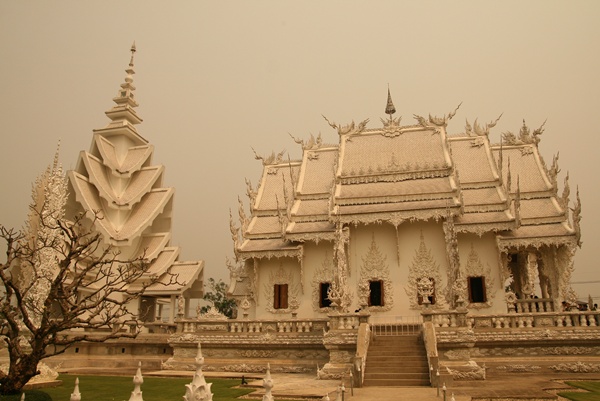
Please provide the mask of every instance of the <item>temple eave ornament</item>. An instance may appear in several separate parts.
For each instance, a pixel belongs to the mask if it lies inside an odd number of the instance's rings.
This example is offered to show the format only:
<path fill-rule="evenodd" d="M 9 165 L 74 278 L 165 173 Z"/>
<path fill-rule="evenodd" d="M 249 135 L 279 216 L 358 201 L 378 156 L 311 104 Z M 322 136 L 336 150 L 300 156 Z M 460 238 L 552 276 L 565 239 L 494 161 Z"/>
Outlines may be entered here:
<path fill-rule="evenodd" d="M 311 133 L 308 141 L 301 140 L 303 139 L 296 138 L 290 134 L 289 134 L 292 139 L 298 144 L 300 144 L 303 150 L 314 150 L 319 149 L 323 145 L 322 140 L 322 139 L 320 132 L 319 135 L 315 138 Z"/>
<path fill-rule="evenodd" d="M 544 128 L 546 121 L 544 121 L 540 127 L 532 132 L 526 124 L 525 120 L 523 120 L 523 124 L 520 130 L 518 138 L 516 135 L 509 131 L 502 134 L 502 139 L 505 144 L 510 145 L 515 145 L 532 144 L 537 146 L 540 141 L 539 136 L 544 132 L 545 128 Z"/>
<path fill-rule="evenodd" d="M 445 209 L 439 209 L 429 211 L 425 211 L 397 212 L 378 213 L 354 214 L 340 214 L 335 216 L 341 222 L 345 224 L 351 224 L 355 225 L 364 224 L 380 224 L 386 222 L 393 224 L 400 222 L 401 223 L 407 221 L 407 222 L 426 221 L 432 219 L 437 221 L 441 219 L 445 216 Z"/>
<path fill-rule="evenodd" d="M 462 104 L 462 101 L 453 111 L 441 117 L 433 116 L 430 113 L 427 119 L 419 115 L 415 114 L 413 116 L 420 126 L 425 127 L 446 127 L 448 122 L 453 118 L 458 110 Z"/>
<path fill-rule="evenodd" d="M 515 239 L 507 238 L 497 237 L 497 242 L 499 250 L 505 252 L 511 250 L 515 250 L 533 248 L 538 249 L 546 246 L 555 247 L 565 246 L 570 247 L 577 247 L 577 242 L 575 236 L 561 236 L 559 237 L 549 237 L 543 238 L 539 237 L 531 238 L 519 238 Z"/>
<path fill-rule="evenodd" d="M 252 251 L 240 251 L 240 257 L 242 260 L 255 259 L 264 259 L 281 258 L 290 257 L 299 258 L 302 256 L 302 252 L 301 245 L 295 249 L 287 250 L 274 250 Z"/>
<path fill-rule="evenodd" d="M 283 157 L 286 151 L 284 150 L 276 154 L 274 151 L 270 155 L 265 157 L 263 156 L 258 155 L 258 153 L 252 147 L 256 160 L 261 160 L 263 165 L 264 166 L 281 164 L 283 161 Z"/>
<path fill-rule="evenodd" d="M 488 123 L 483 127 L 480 126 L 476 118 L 474 122 L 472 127 L 467 119 L 465 126 L 465 132 L 467 136 L 484 137 L 489 137 L 489 133 L 490 129 L 496 126 L 503 114 L 499 114 L 501 115 L 495 120 Z"/>
<path fill-rule="evenodd" d="M 323 117 L 331 127 L 337 130 L 339 136 L 343 136 L 348 135 L 356 135 L 362 133 L 366 128 L 367 123 L 370 122 L 368 118 L 362 121 L 357 125 L 353 121 L 349 124 L 343 126 L 334 122 L 330 122 L 328 118 L 323 115 Z"/>

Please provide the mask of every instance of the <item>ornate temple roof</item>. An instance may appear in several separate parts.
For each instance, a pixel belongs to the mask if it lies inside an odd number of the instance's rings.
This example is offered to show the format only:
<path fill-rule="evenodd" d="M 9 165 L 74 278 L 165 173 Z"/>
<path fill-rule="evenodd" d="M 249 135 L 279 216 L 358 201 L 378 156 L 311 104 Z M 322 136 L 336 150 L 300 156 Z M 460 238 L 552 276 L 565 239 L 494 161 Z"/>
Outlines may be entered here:
<path fill-rule="evenodd" d="M 338 148 L 333 146 L 307 148 L 304 153 L 295 195 L 295 200 L 291 210 L 289 223 L 286 229 L 286 238 L 290 240 L 299 241 L 311 240 L 316 241 L 333 239 L 335 227 L 329 220 L 329 204 L 331 187 L 334 181 L 334 166 L 338 156 Z"/>
<path fill-rule="evenodd" d="M 497 145 L 493 147 L 494 156 L 501 166 L 504 181 L 508 191 L 513 199 L 518 198 L 520 227 L 510 231 L 499 233 L 498 242 L 501 248 L 511 248 L 538 247 L 544 245 L 579 244 L 579 229 L 577 215 L 570 223 L 568 205 L 569 185 L 566 179 L 563 197 L 558 197 L 557 190 L 556 175 L 558 171 L 557 156 L 554 160 L 552 168 L 548 168 L 539 152 L 537 145 L 539 141 L 538 137 L 543 131 L 543 126 L 530 135 L 529 130 L 524 123 L 518 140 L 509 132 L 504 138 L 507 144 Z M 576 200 L 575 210 L 579 208 L 579 199 Z"/>
<path fill-rule="evenodd" d="M 162 187 L 164 166 L 151 164 L 154 147 L 138 133 L 136 126 L 142 121 L 135 111 L 138 104 L 134 97 L 135 87 L 133 83 L 133 56 L 136 47 L 132 47 L 132 55 L 124 82 L 113 100 L 116 105 L 106 112 L 110 120 L 106 127 L 94 130 L 90 151 L 81 151 L 76 169 L 68 172 L 72 196 L 70 209 L 74 213 L 96 211 L 101 218 L 94 221 L 95 229 L 100 232 L 105 243 L 115 248 L 126 258 L 145 257 L 150 263 L 149 271 L 139 280 L 147 280 L 151 277 L 159 277 L 159 282 L 147 289 L 153 294 L 178 294 L 191 288 L 195 282 L 202 280 L 203 261 L 183 262 L 178 261 L 180 248 L 170 245 L 174 188 Z M 179 275 L 176 284 L 169 284 L 169 272 Z"/>
<path fill-rule="evenodd" d="M 537 149 L 539 130 L 531 134 L 524 127 L 519 138 L 512 136 L 502 145 L 491 145 L 488 132 L 498 120 L 481 127 L 475 122 L 473 127 L 467 122 L 464 133 L 447 135 L 447 124 L 457 110 L 441 118 L 415 116 L 418 125 L 400 126 L 400 118 L 394 119 L 395 109 L 389 93 L 386 109 L 389 119 L 383 119 L 381 128 L 367 128 L 368 120 L 343 126 L 327 121 L 339 134 L 339 145 L 323 145 L 320 136 L 306 141 L 294 139 L 304 149 L 301 162 L 282 163 L 282 154 L 262 159 L 264 168 L 248 225 L 238 249 L 243 259 L 254 257 L 292 256 L 302 254 L 302 242 L 309 241 L 333 240 L 336 223 L 364 224 L 388 222 L 396 226 L 407 221 L 453 218 L 456 232 L 497 233 L 500 242 L 517 246 L 535 245 L 534 237 L 544 244 L 559 244 L 576 241 L 578 229 L 571 224 L 565 206 L 568 201 L 568 194 L 558 197 L 556 191 L 556 167 L 547 168 Z"/>
<path fill-rule="evenodd" d="M 460 232 L 474 232 L 480 235 L 485 232 L 509 230 L 517 227 L 517 221 L 512 207 L 510 198 L 502 183 L 497 164 L 493 157 L 491 147 L 487 135 L 474 135 L 463 134 L 449 137 L 449 143 L 460 181 L 461 193 L 464 204 L 462 214 L 455 218 L 455 229 Z"/>

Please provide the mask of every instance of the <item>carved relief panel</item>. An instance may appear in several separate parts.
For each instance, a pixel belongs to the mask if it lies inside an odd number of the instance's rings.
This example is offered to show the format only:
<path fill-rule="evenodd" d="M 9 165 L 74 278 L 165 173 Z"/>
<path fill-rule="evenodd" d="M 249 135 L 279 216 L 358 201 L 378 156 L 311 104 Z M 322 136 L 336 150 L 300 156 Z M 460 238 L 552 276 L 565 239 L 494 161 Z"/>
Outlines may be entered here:
<path fill-rule="evenodd" d="M 447 307 L 444 295 L 446 292 L 446 287 L 443 283 L 438 263 L 434 259 L 429 248 L 425 244 L 423 233 L 421 232 L 419 249 L 416 251 L 413 262 L 409 267 L 408 285 L 404 288 L 409 300 L 411 309 L 421 309 L 425 307 L 419 303 L 419 294 L 418 290 L 419 284 L 419 280 L 427 279 L 433 282 L 434 290 L 432 296 L 435 300 L 434 304 L 430 305 L 430 307 L 438 309 Z"/>
<path fill-rule="evenodd" d="M 363 262 L 360 271 L 360 278 L 358 284 L 359 305 L 369 305 L 369 311 L 386 311 L 391 310 L 393 303 L 393 288 L 386 256 L 382 254 L 377 245 L 373 234 L 371 245 L 366 255 L 362 258 Z M 380 305 L 371 305 L 372 292 L 376 288 L 381 294 Z"/>
<path fill-rule="evenodd" d="M 294 281 L 293 271 L 291 270 L 286 271 L 281 264 L 277 271 L 271 272 L 268 282 L 264 284 L 264 293 L 266 300 L 266 310 L 271 313 L 281 314 L 293 312 L 298 309 L 299 305 L 298 297 L 299 293 L 299 284 Z"/>
<path fill-rule="evenodd" d="M 319 270 L 318 268 L 313 276 L 311 283 L 312 291 L 312 304 L 313 310 L 317 312 L 326 313 L 334 309 L 330 307 L 321 307 L 321 300 L 324 294 L 321 293 L 323 283 L 332 283 L 334 275 L 333 259 L 327 252 Z"/>
<path fill-rule="evenodd" d="M 471 251 L 470 251 L 466 267 L 462 273 L 462 277 L 466 278 L 467 282 L 467 287 L 470 292 L 466 298 L 469 302 L 467 305 L 468 308 L 486 308 L 491 307 L 493 298 L 496 296 L 493 290 L 495 281 L 492 275 L 492 271 L 488 263 L 484 266 L 473 244 L 471 244 Z M 475 292 L 479 292 L 474 287 L 480 284 L 483 286 L 483 299 L 475 295 Z"/>

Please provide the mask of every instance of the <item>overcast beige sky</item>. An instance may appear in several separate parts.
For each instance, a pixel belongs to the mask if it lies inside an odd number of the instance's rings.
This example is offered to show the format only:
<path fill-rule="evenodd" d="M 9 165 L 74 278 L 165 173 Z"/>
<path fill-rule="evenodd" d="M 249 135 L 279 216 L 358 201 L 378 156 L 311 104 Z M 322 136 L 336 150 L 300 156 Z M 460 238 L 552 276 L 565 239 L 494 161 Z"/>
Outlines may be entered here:
<path fill-rule="evenodd" d="M 62 142 L 60 158 L 65 168 L 74 168 L 80 150 L 89 149 L 93 129 L 105 126 L 108 120 L 104 115 L 124 78 L 132 41 L 136 40 L 135 77 L 139 114 L 144 120 L 138 131 L 155 146 L 154 162 L 166 165 L 165 185 L 175 187 L 174 243 L 182 246 L 182 260 L 205 259 L 205 277 L 227 278 L 224 258 L 232 254 L 228 222 L 229 208 L 237 210 L 237 195 L 245 196 L 245 177 L 257 184 L 262 164 L 254 159 L 252 148 L 264 155 L 287 148 L 292 159 L 300 157 L 300 149 L 287 134 L 307 138 L 321 132 L 325 142 L 337 143 L 337 136 L 320 115 L 342 124 L 370 118 L 369 126 L 376 127 L 384 114 L 388 83 L 398 112 L 406 124 L 413 124 L 412 115 L 443 115 L 464 102 L 447 129 L 451 133 L 463 131 L 466 119 L 488 122 L 505 113 L 490 135 L 495 143 L 505 131 L 518 132 L 524 118 L 533 129 L 548 121 L 539 147 L 548 163 L 560 151 L 561 181 L 568 170 L 573 196 L 578 185 L 583 205 L 583 248 L 578 252 L 574 282 L 599 282 L 573 285 L 584 299 L 588 293 L 600 300 L 600 276 L 596 252 L 600 236 L 600 189 L 598 185 L 600 142 L 597 120 L 600 107 L 600 1 L 301 1 L 179 1 L 24 1 L 0 1 L 0 119 L 2 126 L 0 168 L 2 191 L 0 223 L 21 228 L 30 198 L 31 183 L 51 161 L 59 138 Z"/>

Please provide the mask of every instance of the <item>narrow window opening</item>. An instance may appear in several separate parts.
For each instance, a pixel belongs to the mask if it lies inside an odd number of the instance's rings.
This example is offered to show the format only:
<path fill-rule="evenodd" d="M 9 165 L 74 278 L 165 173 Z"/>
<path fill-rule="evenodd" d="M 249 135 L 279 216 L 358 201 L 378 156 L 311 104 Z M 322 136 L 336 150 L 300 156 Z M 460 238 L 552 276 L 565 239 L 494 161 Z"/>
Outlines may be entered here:
<path fill-rule="evenodd" d="M 79 349 L 77 346 L 75 349 L 75 353 L 79 353 Z"/>
<path fill-rule="evenodd" d="M 328 282 L 323 282 L 325 283 L 320 283 L 320 294 L 319 307 L 323 308 L 332 306 L 331 305 L 331 301 L 328 297 L 328 295 L 329 289 L 331 284 Z"/>
<path fill-rule="evenodd" d="M 125 348 L 122 348 L 121 352 L 124 353 L 125 353 Z"/>
<path fill-rule="evenodd" d="M 469 303 L 483 303 L 487 301 L 485 287 L 485 277 L 481 276 L 475 277 L 468 277 Z"/>
<path fill-rule="evenodd" d="M 288 284 L 274 284 L 274 303 L 273 305 L 274 309 L 288 309 Z"/>
<path fill-rule="evenodd" d="M 375 281 L 369 281 L 369 288 L 370 292 L 369 297 L 369 306 L 384 306 L 384 295 L 383 280 L 377 280 Z"/>

